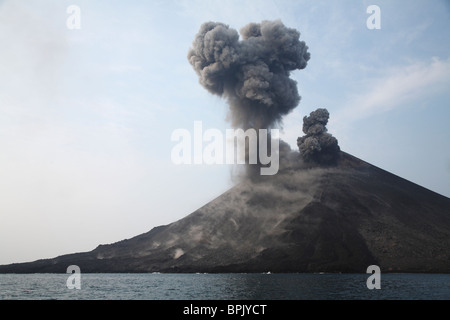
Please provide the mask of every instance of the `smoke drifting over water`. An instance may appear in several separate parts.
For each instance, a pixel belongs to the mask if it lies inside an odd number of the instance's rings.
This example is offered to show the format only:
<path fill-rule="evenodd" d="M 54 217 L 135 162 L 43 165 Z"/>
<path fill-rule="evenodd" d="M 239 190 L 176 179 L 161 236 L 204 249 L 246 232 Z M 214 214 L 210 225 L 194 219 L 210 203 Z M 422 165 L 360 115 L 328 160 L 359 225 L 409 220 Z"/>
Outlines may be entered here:
<path fill-rule="evenodd" d="M 299 40 L 301 34 L 296 30 L 285 27 L 281 21 L 264 21 L 260 23 L 251 23 L 240 30 L 242 41 L 237 31 L 222 23 L 208 22 L 202 25 L 188 54 L 189 61 L 197 73 L 201 84 L 210 92 L 226 98 L 230 108 L 230 119 L 233 127 L 237 128 L 248 129 L 272 128 L 280 123 L 282 117 L 294 109 L 300 101 L 296 81 L 290 78 L 290 72 L 299 69 L 305 69 L 310 55 L 304 42 Z"/>

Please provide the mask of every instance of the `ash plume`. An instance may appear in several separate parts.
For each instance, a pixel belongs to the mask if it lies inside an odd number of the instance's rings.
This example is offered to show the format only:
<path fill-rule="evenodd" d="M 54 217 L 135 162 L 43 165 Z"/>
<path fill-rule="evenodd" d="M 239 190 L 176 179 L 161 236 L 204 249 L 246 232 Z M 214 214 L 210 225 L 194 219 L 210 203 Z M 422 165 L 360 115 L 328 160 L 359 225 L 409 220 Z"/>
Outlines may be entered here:
<path fill-rule="evenodd" d="M 307 47 L 304 42 L 299 40 L 300 34 L 297 30 L 285 27 L 281 21 L 264 21 L 260 23 L 251 23 L 240 30 L 241 40 L 237 31 L 222 23 L 210 22 L 204 23 L 201 27 L 188 54 L 189 61 L 199 76 L 199 82 L 211 93 L 226 98 L 230 108 L 230 119 L 233 127 L 245 129 L 252 128 L 258 129 L 265 128 L 271 128 L 280 123 L 282 117 L 294 109 L 300 101 L 296 81 L 290 78 L 290 72 L 299 69 L 304 69 L 310 57 Z"/>
<path fill-rule="evenodd" d="M 329 112 L 325 109 L 320 109 L 320 108 L 315 111 L 311 112 L 309 117 L 304 116 L 303 123 L 303 131 L 306 135 L 297 139 L 297 143 L 301 156 L 305 162 L 321 164 L 334 164 L 338 159 L 340 152 L 340 148 L 337 139 L 327 132 L 326 126 L 329 118 Z"/>
<path fill-rule="evenodd" d="M 256 130 L 273 128 L 280 124 L 282 117 L 292 111 L 298 104 L 300 100 L 296 81 L 290 78 L 290 73 L 295 70 L 304 69 L 310 57 L 307 46 L 300 39 L 300 34 L 297 30 L 285 27 L 281 21 L 263 21 L 259 23 L 250 23 L 240 30 L 241 40 L 237 31 L 222 23 L 208 22 L 203 24 L 196 36 L 192 47 L 188 53 L 188 60 L 198 75 L 200 84 L 211 93 L 226 98 L 230 108 L 229 119 L 233 127 L 245 130 L 252 128 Z M 258 157 L 258 166 L 247 166 L 247 175 L 253 176 L 261 164 Z M 249 152 L 246 145 L 247 160 Z M 269 134 L 268 141 L 271 139 Z"/>

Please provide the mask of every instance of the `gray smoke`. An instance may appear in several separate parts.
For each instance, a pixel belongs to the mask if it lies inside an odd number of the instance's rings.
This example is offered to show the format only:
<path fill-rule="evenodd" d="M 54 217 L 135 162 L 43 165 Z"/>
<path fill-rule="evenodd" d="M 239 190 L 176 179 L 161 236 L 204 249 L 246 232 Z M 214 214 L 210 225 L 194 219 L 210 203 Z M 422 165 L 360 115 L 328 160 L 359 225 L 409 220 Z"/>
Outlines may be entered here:
<path fill-rule="evenodd" d="M 201 27 L 188 54 L 189 61 L 199 76 L 199 81 L 209 92 L 226 98 L 230 108 L 230 119 L 234 128 L 249 129 L 272 128 L 280 123 L 282 117 L 292 111 L 298 104 L 300 100 L 296 81 L 290 78 L 290 72 L 299 69 L 305 69 L 310 55 L 304 42 L 299 40 L 301 34 L 296 30 L 285 27 L 282 22 L 278 21 L 264 21 L 260 23 L 251 23 L 240 30 L 241 40 L 237 31 L 222 23 L 210 22 L 204 23 Z"/>
<path fill-rule="evenodd" d="M 309 117 L 304 116 L 303 123 L 303 131 L 306 135 L 298 138 L 297 142 L 303 161 L 321 164 L 334 164 L 338 159 L 340 152 L 340 148 L 337 139 L 327 132 L 326 126 L 329 118 L 329 112 L 325 109 L 318 109 L 315 111 L 310 113 Z"/>

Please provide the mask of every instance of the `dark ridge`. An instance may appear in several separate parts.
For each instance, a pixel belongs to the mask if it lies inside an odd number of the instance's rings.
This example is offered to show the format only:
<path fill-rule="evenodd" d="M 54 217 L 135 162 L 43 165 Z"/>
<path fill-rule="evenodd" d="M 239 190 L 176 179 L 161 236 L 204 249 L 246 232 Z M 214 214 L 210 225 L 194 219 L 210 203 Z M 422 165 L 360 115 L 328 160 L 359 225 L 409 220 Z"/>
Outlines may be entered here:
<path fill-rule="evenodd" d="M 89 252 L 71 254 L 33 262 L 0 266 L 0 273 L 65 273 L 69 265 L 78 265 L 83 273 L 163 272 L 365 272 L 369 265 L 376 264 L 385 272 L 450 273 L 450 199 L 372 165 L 342 151 L 336 164 L 327 166 L 295 164 L 284 166 L 277 175 L 269 176 L 256 180 L 245 180 L 217 198 L 184 218 L 165 226 L 160 226 L 133 238 L 106 245 L 101 245 Z"/>

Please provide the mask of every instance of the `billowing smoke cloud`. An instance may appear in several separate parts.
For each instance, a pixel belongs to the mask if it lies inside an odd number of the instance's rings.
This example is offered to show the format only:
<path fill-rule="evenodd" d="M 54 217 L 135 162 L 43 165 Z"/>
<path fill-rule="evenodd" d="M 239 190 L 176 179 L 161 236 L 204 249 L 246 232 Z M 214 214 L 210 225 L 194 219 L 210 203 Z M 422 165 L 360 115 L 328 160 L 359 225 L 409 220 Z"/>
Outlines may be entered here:
<path fill-rule="evenodd" d="M 297 143 L 303 160 L 307 162 L 312 162 L 320 164 L 332 164 L 337 161 L 340 153 L 340 148 L 337 139 L 327 132 L 326 126 L 329 118 L 329 112 L 325 109 L 318 109 L 315 111 L 310 113 L 309 117 L 304 116 L 303 123 L 303 131 L 306 135 L 298 138 Z"/>
<path fill-rule="evenodd" d="M 285 27 L 281 21 L 264 21 L 260 23 L 251 23 L 240 30 L 241 40 L 237 31 L 222 23 L 208 22 L 202 25 L 188 54 L 188 58 L 198 75 L 200 82 L 209 92 L 226 98 L 230 107 L 230 119 L 233 127 L 245 129 L 252 128 L 258 129 L 265 128 L 272 128 L 280 123 L 282 117 L 294 109 L 300 101 L 296 81 L 290 78 L 290 72 L 299 69 L 305 69 L 310 55 L 304 42 L 299 40 L 300 34 L 297 30 Z"/>

